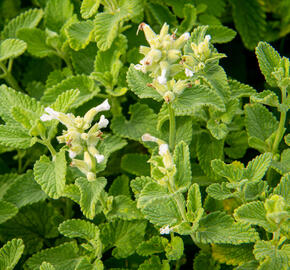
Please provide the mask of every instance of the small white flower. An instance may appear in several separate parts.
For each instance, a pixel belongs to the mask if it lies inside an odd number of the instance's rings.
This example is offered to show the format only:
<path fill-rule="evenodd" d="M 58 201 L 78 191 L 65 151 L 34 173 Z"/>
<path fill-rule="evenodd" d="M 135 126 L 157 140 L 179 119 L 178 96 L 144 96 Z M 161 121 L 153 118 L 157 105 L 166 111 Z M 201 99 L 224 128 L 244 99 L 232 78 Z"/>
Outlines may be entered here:
<path fill-rule="evenodd" d="M 184 32 L 186 33 L 182 34 L 181 38 L 182 36 L 184 40 L 188 40 L 190 37 L 190 33 L 189 32 Z"/>
<path fill-rule="evenodd" d="M 77 153 L 75 151 L 69 150 L 69 157 L 72 159 L 76 157 Z"/>
<path fill-rule="evenodd" d="M 162 156 L 166 155 L 168 153 L 169 149 L 168 144 L 161 144 L 159 147 L 159 155 Z"/>
<path fill-rule="evenodd" d="M 142 68 L 142 65 L 138 64 L 136 64 L 135 66 L 134 64 L 134 68 L 137 70 L 140 70 L 141 72 Z"/>
<path fill-rule="evenodd" d="M 49 121 L 54 119 L 58 120 L 60 113 L 55 111 L 51 108 L 50 107 L 46 107 L 45 109 L 45 113 L 46 112 L 49 114 L 44 114 L 39 118 L 43 121 Z"/>
<path fill-rule="evenodd" d="M 96 154 L 94 155 L 98 163 L 100 163 L 104 161 L 104 155 Z"/>
<path fill-rule="evenodd" d="M 143 139 L 141 140 L 145 142 L 146 141 L 158 142 L 157 141 L 158 139 L 157 138 L 153 136 L 148 133 L 144 133 L 146 134 L 143 134 L 141 138 Z"/>
<path fill-rule="evenodd" d="M 205 38 L 205 40 L 210 41 L 211 40 L 211 36 L 210 35 L 206 35 Z"/>
<path fill-rule="evenodd" d="M 160 234 L 169 234 L 172 230 L 173 229 L 169 227 L 169 225 L 166 226 L 161 228 L 160 229 Z"/>
<path fill-rule="evenodd" d="M 194 72 L 187 68 L 185 68 L 185 75 L 188 77 L 192 77 L 194 73 Z"/>
<path fill-rule="evenodd" d="M 107 98 L 104 102 L 99 105 L 95 107 L 95 110 L 97 113 L 101 111 L 106 111 L 110 109 L 110 106 L 108 102 L 108 100 Z"/>
<path fill-rule="evenodd" d="M 106 128 L 108 126 L 109 122 L 105 117 L 104 115 L 101 115 L 100 119 L 98 123 L 98 127 L 99 129 Z"/>
<path fill-rule="evenodd" d="M 166 84 L 167 82 L 166 74 L 167 70 L 166 69 L 162 69 L 161 76 L 158 76 L 157 79 L 160 84 Z"/>

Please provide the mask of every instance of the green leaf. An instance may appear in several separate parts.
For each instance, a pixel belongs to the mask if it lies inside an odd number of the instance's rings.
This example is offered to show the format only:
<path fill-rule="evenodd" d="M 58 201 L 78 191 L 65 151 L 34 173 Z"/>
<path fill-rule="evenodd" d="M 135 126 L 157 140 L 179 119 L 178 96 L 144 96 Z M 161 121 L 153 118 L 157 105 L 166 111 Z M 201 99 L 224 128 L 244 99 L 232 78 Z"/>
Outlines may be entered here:
<path fill-rule="evenodd" d="M 235 223 L 231 216 L 225 214 L 225 213 L 217 211 L 210 214 L 200 220 L 198 229 L 196 233 L 196 238 L 198 242 L 205 243 L 213 243 L 234 244 L 249 243 L 254 242 L 259 239 L 258 233 L 253 229 L 246 225 L 239 223 Z"/>
<path fill-rule="evenodd" d="M 79 204 L 80 204 L 80 198 L 81 196 L 79 188 L 74 184 L 69 184 L 71 185 L 66 185 L 63 191 L 63 192 L 62 196 L 70 198 L 70 199 Z"/>
<path fill-rule="evenodd" d="M 54 266 L 49 263 L 45 262 L 43 262 L 40 267 L 39 269 L 42 270 L 55 270 Z"/>
<path fill-rule="evenodd" d="M 251 102 L 255 102 L 270 106 L 274 107 L 278 107 L 279 105 L 279 101 L 278 97 L 275 93 L 270 90 L 264 90 L 263 92 L 257 93 L 256 94 L 251 96 Z"/>
<path fill-rule="evenodd" d="M 156 135 L 157 116 L 150 107 L 145 104 L 136 103 L 138 104 L 131 105 L 129 109 L 129 114 L 131 114 L 130 121 L 126 120 L 124 116 L 120 116 L 113 118 L 111 124 L 111 128 L 115 134 L 127 138 L 134 140 L 141 140 L 141 136 L 145 133 L 149 133 L 153 135 Z"/>
<path fill-rule="evenodd" d="M 275 169 L 277 172 L 283 175 L 289 172 L 290 172 L 290 149 L 286 149 L 282 152 L 281 156 L 280 161 L 273 160 L 271 164 L 271 167 Z"/>
<path fill-rule="evenodd" d="M 158 101 L 162 101 L 162 96 L 154 89 L 153 88 L 148 86 L 149 83 L 152 83 L 152 79 L 149 75 L 135 69 L 133 64 L 131 65 L 127 73 L 127 82 L 131 90 L 140 98 L 152 98 Z"/>
<path fill-rule="evenodd" d="M 176 260 L 180 259 L 184 252 L 184 246 L 182 238 L 179 237 L 179 236 L 175 236 L 171 238 L 171 242 L 169 243 L 165 249 L 166 253 L 166 258 L 167 256 L 168 260 Z"/>
<path fill-rule="evenodd" d="M 129 220 L 138 219 L 142 219 L 142 215 L 140 211 L 138 210 L 136 206 L 136 202 L 131 200 L 128 196 L 122 195 L 120 195 L 113 198 L 112 208 L 106 215 L 106 217 L 110 220 L 118 218 L 120 219 Z"/>
<path fill-rule="evenodd" d="M 80 200 L 80 204 L 81 210 L 86 217 L 92 220 L 95 216 L 100 210 L 98 205 L 101 194 L 107 182 L 105 178 L 104 177 L 100 177 L 98 178 L 94 181 L 90 181 L 90 182 L 85 178 L 82 177 L 77 179 L 75 183 L 78 188 L 79 188 L 81 196 Z"/>
<path fill-rule="evenodd" d="M 265 10 L 262 4 L 257 0 L 246 0 L 242 2 L 238 0 L 230 0 L 233 7 L 233 11 L 232 13 L 235 25 L 238 31 L 241 36 L 243 42 L 248 49 L 254 49 L 258 42 L 264 38 L 266 27 L 266 17 Z"/>
<path fill-rule="evenodd" d="M 219 245 L 212 245 L 212 255 L 214 259 L 221 263 L 225 263 L 228 265 L 239 265 L 246 262 L 253 260 L 254 260 L 254 256 L 252 252 L 253 246 L 252 244 L 232 245 L 225 244 L 221 244 Z"/>
<path fill-rule="evenodd" d="M 233 192 L 227 187 L 227 183 L 223 183 L 219 184 L 220 183 L 213 183 L 215 184 L 211 184 L 208 188 L 207 186 L 206 192 L 207 190 L 208 195 L 217 200 L 223 200 L 234 197 L 236 196 L 235 192 Z"/>
<path fill-rule="evenodd" d="M 27 47 L 26 43 L 24 41 L 17 39 L 6 39 L 0 43 L 0 62 L 4 61 L 10 58 L 15 58 L 19 56 L 24 53 Z"/>
<path fill-rule="evenodd" d="M 272 159 L 272 153 L 265 153 L 256 157 L 256 158 L 249 162 L 245 171 L 244 176 L 248 178 L 249 180 L 254 181 L 262 179 L 269 167 L 270 167 Z"/>
<path fill-rule="evenodd" d="M 0 144 L 9 147 L 17 148 L 18 149 L 26 149 L 32 146 L 35 142 L 35 138 L 32 138 L 22 127 L 10 125 L 0 125 Z"/>
<path fill-rule="evenodd" d="M 115 196 L 120 195 L 132 196 L 131 195 L 129 188 L 129 177 L 125 175 L 121 175 L 114 179 L 114 180 L 112 184 L 109 189 L 109 195 Z"/>
<path fill-rule="evenodd" d="M 248 85 L 241 83 L 235 80 L 230 79 L 229 81 L 229 85 L 231 90 L 231 97 L 234 98 L 249 97 L 253 95 L 257 94 L 256 90 L 252 87 Z"/>
<path fill-rule="evenodd" d="M 12 270 L 19 260 L 24 250 L 24 245 L 22 239 L 13 239 L 5 244 L 0 250 L 0 269 L 7 270 Z"/>
<path fill-rule="evenodd" d="M 136 198 L 138 198 L 141 192 L 145 186 L 149 183 L 151 183 L 155 181 L 150 177 L 140 176 L 142 177 L 137 177 L 130 182 L 130 185 L 134 193 Z"/>
<path fill-rule="evenodd" d="M 229 42 L 235 38 L 236 34 L 237 33 L 233 30 L 225 26 L 219 25 L 212 25 L 208 27 L 207 32 L 211 37 L 211 43 L 225 43 Z"/>
<path fill-rule="evenodd" d="M 81 259 L 77 253 L 78 252 L 78 248 L 75 242 L 68 242 L 63 244 L 56 247 L 45 249 L 35 254 L 27 260 L 26 265 L 27 265 L 29 269 L 39 269 L 43 262 L 47 262 L 54 266 L 55 270 L 74 270 L 75 268 L 78 264 Z"/>
<path fill-rule="evenodd" d="M 290 173 L 289 173 L 282 177 L 280 182 L 275 188 L 273 192 L 275 194 L 282 196 L 286 201 L 287 205 L 290 205 Z"/>
<path fill-rule="evenodd" d="M 150 238 L 150 239 L 139 244 L 136 251 L 139 255 L 144 256 L 149 256 L 157 253 L 161 253 L 165 251 L 164 250 L 167 244 L 168 244 L 168 240 L 166 238 L 158 236 L 154 236 Z"/>
<path fill-rule="evenodd" d="M 193 269 L 211 270 L 220 270 L 220 265 L 212 258 L 211 254 L 201 251 L 200 251 L 196 257 L 195 255 L 194 262 L 193 266 L 195 268 Z"/>
<path fill-rule="evenodd" d="M 71 24 L 66 29 L 66 35 L 67 35 L 70 46 L 73 50 L 77 50 L 83 49 L 89 44 L 93 37 L 93 34 L 94 26 L 93 22 L 88 20 L 89 21 L 84 21 Z"/>
<path fill-rule="evenodd" d="M 113 247 L 115 247 L 112 252 L 112 255 L 116 258 L 126 258 L 134 253 L 139 243 L 142 242 L 145 232 L 146 227 L 146 223 L 144 220 L 132 221 L 116 220 L 112 222 L 100 225 L 101 235 L 101 240 L 107 250 Z"/>
<path fill-rule="evenodd" d="M 74 102 L 75 102 L 78 97 L 80 93 L 77 89 L 72 89 L 64 92 L 59 95 L 58 96 L 55 101 L 50 107 L 56 111 L 66 113 Z"/>
<path fill-rule="evenodd" d="M 4 198 L 5 201 L 15 204 L 18 208 L 24 207 L 23 206 L 45 200 L 47 198 L 46 194 L 42 191 L 41 187 L 36 183 L 33 176 L 33 172 L 31 170 L 17 178 L 9 188 L 3 198 Z"/>
<path fill-rule="evenodd" d="M 187 211 L 187 215 L 189 220 L 193 223 L 198 223 L 203 214 L 203 210 L 202 205 L 201 195 L 198 184 L 195 183 L 190 186 L 187 197 L 187 205 L 186 203 Z"/>
<path fill-rule="evenodd" d="M 168 23 L 170 26 L 174 26 L 178 24 L 177 23 L 176 17 L 170 10 L 166 5 L 157 4 L 153 3 L 146 3 L 146 7 L 147 15 L 149 11 L 150 13 L 150 17 L 148 16 L 151 20 L 150 23 L 152 25 L 157 25 L 161 27 L 164 23 Z"/>
<path fill-rule="evenodd" d="M 13 204 L 9 202 L 3 201 L 1 199 L 0 204 L 0 224 L 3 223 L 14 216 L 18 213 L 18 208 Z"/>
<path fill-rule="evenodd" d="M 50 72 L 46 80 L 46 87 L 44 88 L 50 88 L 55 85 L 59 83 L 63 80 L 67 78 L 72 76 L 72 71 L 68 68 L 67 67 L 62 69 L 57 69 Z"/>
<path fill-rule="evenodd" d="M 94 224 L 88 221 L 83 220 L 79 219 L 71 219 L 65 221 L 59 225 L 58 229 L 60 233 L 67 237 L 72 238 L 80 238 L 88 240 L 88 241 L 94 239 L 98 239 L 99 235 L 99 228 Z"/>
<path fill-rule="evenodd" d="M 46 44 L 46 33 L 42 30 L 38 29 L 34 29 L 25 28 L 18 30 L 17 37 L 19 38 L 27 43 L 27 49 L 30 54 L 36 57 L 43 58 L 49 56 L 55 55 L 57 53 L 56 52 L 53 48 Z"/>
<path fill-rule="evenodd" d="M 265 42 L 259 42 L 258 46 L 256 48 L 256 53 L 259 63 L 260 69 L 263 74 L 265 77 L 266 81 L 269 85 L 274 87 L 277 86 L 277 81 L 273 75 L 272 74 L 279 65 L 281 58 L 278 52 L 269 44 Z"/>
<path fill-rule="evenodd" d="M 206 11 L 207 12 L 212 15 L 217 16 L 215 17 L 220 17 L 223 13 L 225 10 L 226 5 L 226 1 L 224 0 L 197 0 L 195 1 L 196 5 L 206 4 L 205 5 L 207 6 Z"/>
<path fill-rule="evenodd" d="M 157 256 L 151 256 L 150 258 L 146 260 L 141 264 L 139 266 L 138 270 L 168 270 L 170 269 L 170 265 L 168 260 L 162 260 L 162 262 L 161 262 L 159 257 Z"/>
<path fill-rule="evenodd" d="M 125 171 L 134 175 L 139 176 L 143 176 L 141 175 L 148 176 L 150 175 L 150 166 L 147 162 L 149 158 L 149 156 L 144 154 L 133 153 L 129 153 L 124 155 L 121 160 L 121 168 Z"/>
<path fill-rule="evenodd" d="M 224 104 L 222 100 L 214 91 L 207 87 L 202 85 L 197 86 L 193 84 L 192 88 L 188 88 L 184 90 L 182 94 L 175 98 L 172 104 L 172 106 L 176 112 L 177 115 L 192 115 L 195 111 L 199 110 L 203 106 L 209 106 L 213 108 L 222 111 L 226 110 Z"/>
<path fill-rule="evenodd" d="M 196 22 L 197 16 L 197 10 L 193 5 L 189 4 L 182 4 L 180 8 L 182 10 L 182 14 L 184 18 L 182 22 L 181 22 L 178 30 L 178 34 L 182 34 L 186 32 L 188 32 L 192 30 L 192 28 Z M 174 13 L 177 14 L 177 12 Z"/>
<path fill-rule="evenodd" d="M 262 241 L 262 240 L 255 243 L 253 254 L 254 252 L 255 257 L 260 263 L 259 270 L 270 270 L 278 269 L 285 270 L 289 269 L 290 265 L 289 258 L 289 245 L 285 245 L 280 249 L 273 243 L 270 241 Z"/>
<path fill-rule="evenodd" d="M 17 180 L 19 176 L 15 173 L 9 173 L 1 175 L 0 176 L 0 200 L 3 199 L 4 196 L 9 189 L 12 184 L 17 181 Z"/>
<path fill-rule="evenodd" d="M 15 18 L 9 21 L 4 27 L 2 33 L 2 37 L 5 38 L 16 38 L 18 30 L 22 29 L 23 28 L 32 28 L 36 27 L 39 23 L 43 16 L 43 11 L 40 9 L 30 9 L 26 11 L 25 11 Z"/>
<path fill-rule="evenodd" d="M 247 132 L 249 137 L 255 138 L 261 140 L 259 141 L 265 142 L 278 128 L 278 122 L 271 112 L 268 111 L 263 105 L 259 104 L 255 103 L 257 104 L 249 104 L 245 105 L 245 117 L 246 115 L 245 121 Z M 255 146 L 250 144 L 251 142 L 250 140 L 249 142 L 250 146 Z"/>
<path fill-rule="evenodd" d="M 223 177 L 228 178 L 226 179 L 230 182 L 234 181 L 236 182 L 241 180 L 243 176 L 244 172 L 244 167 L 242 163 L 237 162 L 229 164 L 225 164 L 222 160 L 218 159 L 215 159 L 211 161 L 211 166 L 214 171 L 214 172 Z"/>
<path fill-rule="evenodd" d="M 58 236 L 58 232 L 56 224 L 56 220 L 61 220 L 62 218 L 57 212 L 57 210 L 50 205 L 46 203 L 40 203 L 26 206 L 20 209 L 17 215 L 11 219 L 0 225 L 0 229 L 1 239 L 5 241 L 9 240 L 13 238 L 22 238 L 24 242 L 25 246 L 25 252 L 29 254 L 35 253 L 42 248 L 44 243 L 50 238 L 55 238 Z"/>
<path fill-rule="evenodd" d="M 45 17 L 46 27 L 55 32 L 60 32 L 60 30 L 67 20 L 71 18 L 73 14 L 73 5 L 70 0 L 49 0 L 46 5 L 45 12 Z"/>
<path fill-rule="evenodd" d="M 243 264 L 236 268 L 234 269 L 237 270 L 256 270 L 258 268 L 259 264 L 256 260 L 252 260 L 252 261 L 247 262 Z"/>
<path fill-rule="evenodd" d="M 65 186 L 66 178 L 66 165 L 65 152 L 63 149 L 54 156 L 52 161 L 45 155 L 40 158 L 34 165 L 34 176 L 36 181 L 41 187 L 46 194 L 50 197 L 56 199 L 61 196 Z"/>
<path fill-rule="evenodd" d="M 211 120 L 207 121 L 207 128 L 211 133 L 211 134 L 215 139 L 219 140 L 224 139 L 227 135 L 229 131 L 227 126 L 226 124 L 221 122 L 221 123 L 217 120 L 213 119 L 209 119 Z"/>
<path fill-rule="evenodd" d="M 86 102 L 94 97 L 100 90 L 99 88 L 94 81 L 87 76 L 85 75 L 75 75 L 77 76 L 73 76 L 66 79 L 46 90 L 41 100 L 45 105 L 48 105 L 55 102 L 55 97 L 59 95 L 68 90 L 74 89 L 78 89 L 80 93 L 77 98 L 73 103 L 70 108 L 75 108 L 80 106 Z"/>
<path fill-rule="evenodd" d="M 99 7 L 101 0 L 86 0 L 82 1 L 82 2 L 80 11 L 83 18 L 86 19 L 87 19 L 93 16 L 97 11 Z"/>
<path fill-rule="evenodd" d="M 176 172 L 174 176 L 174 183 L 176 190 L 181 189 L 187 189 L 191 184 L 191 172 L 190 155 L 188 145 L 182 141 L 181 142 L 177 144 L 174 150 L 174 156 L 173 154 L 174 163 L 176 166 Z"/>
<path fill-rule="evenodd" d="M 219 178 L 218 177 L 214 172 L 212 168 L 211 167 L 211 161 L 214 159 L 222 159 L 223 157 L 223 148 L 224 144 L 223 140 L 217 140 L 207 133 L 203 133 L 198 137 L 197 146 L 197 155 L 199 162 L 200 165 L 202 169 L 206 175 L 215 179 Z"/>
<path fill-rule="evenodd" d="M 264 228 L 266 231 L 271 232 L 275 231 L 277 228 L 269 223 L 266 218 L 266 210 L 265 210 L 263 202 L 259 201 L 254 201 L 256 202 L 252 202 L 245 204 L 244 204 L 238 208 L 235 209 L 234 216 L 236 220 L 242 222 L 253 225 L 258 225 Z"/>
<path fill-rule="evenodd" d="M 227 156 L 228 156 L 233 159 L 239 159 L 243 157 L 244 157 L 245 154 L 247 149 L 248 149 L 248 139 L 247 132 L 244 130 L 241 131 L 231 132 L 227 135 L 225 142 L 229 147 L 225 147 L 224 150 Z"/>

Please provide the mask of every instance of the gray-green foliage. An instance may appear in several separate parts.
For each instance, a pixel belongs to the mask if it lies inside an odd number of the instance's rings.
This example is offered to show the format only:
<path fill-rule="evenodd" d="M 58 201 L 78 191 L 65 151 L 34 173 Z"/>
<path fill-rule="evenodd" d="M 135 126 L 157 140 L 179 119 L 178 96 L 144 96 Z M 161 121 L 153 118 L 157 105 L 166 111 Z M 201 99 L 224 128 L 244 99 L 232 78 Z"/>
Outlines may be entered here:
<path fill-rule="evenodd" d="M 289 59 L 280 55 L 266 40 L 272 41 L 289 33 L 289 2 L 284 1 L 193 0 L 168 1 L 82 0 L 33 0 L 33 8 L 19 11 L 19 1 L 4 0 L 0 5 L 0 80 L 0 177 L 0 269 L 7 270 L 16 267 L 33 270 L 164 269 L 179 269 L 182 265 L 193 261 L 194 269 L 228 269 L 286 269 L 290 268 L 289 227 L 290 154 L 287 127 L 287 113 L 289 109 Z M 214 45 L 229 42 L 235 38 L 237 32 L 223 25 L 230 16 L 247 49 L 255 49 L 260 70 L 265 79 L 265 88 L 259 91 L 228 76 L 220 62 L 226 55 L 218 52 Z M 274 13 L 272 21 L 266 20 L 266 13 Z M 200 251 L 188 256 L 187 249 Z M 3 17 L 3 9 L 12 11 Z"/>

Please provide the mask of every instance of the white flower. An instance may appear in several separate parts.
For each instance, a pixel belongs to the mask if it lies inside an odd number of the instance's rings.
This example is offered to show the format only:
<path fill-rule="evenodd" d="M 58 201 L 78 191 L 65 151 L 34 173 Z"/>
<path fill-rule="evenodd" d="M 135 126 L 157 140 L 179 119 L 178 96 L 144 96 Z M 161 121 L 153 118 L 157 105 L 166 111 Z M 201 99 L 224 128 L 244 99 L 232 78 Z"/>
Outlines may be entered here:
<path fill-rule="evenodd" d="M 138 64 L 136 64 L 135 66 L 134 64 L 134 68 L 137 70 L 140 70 L 141 72 L 142 68 L 142 65 Z"/>
<path fill-rule="evenodd" d="M 157 138 L 153 136 L 148 133 L 144 133 L 146 134 L 143 134 L 141 138 L 143 139 L 141 140 L 145 142 L 146 141 L 158 142 L 157 141 L 158 139 Z"/>
<path fill-rule="evenodd" d="M 98 163 L 100 163 L 104 160 L 104 156 L 99 154 L 96 154 L 94 155 Z"/>
<path fill-rule="evenodd" d="M 98 127 L 99 129 L 104 128 L 106 128 L 108 126 L 109 122 L 105 117 L 104 115 L 101 115 L 100 119 L 98 123 Z"/>
<path fill-rule="evenodd" d="M 158 76 L 157 79 L 160 84 L 166 84 L 167 82 L 166 74 L 167 70 L 166 69 L 162 69 L 161 76 Z"/>
<path fill-rule="evenodd" d="M 46 112 L 49 114 L 44 114 L 39 118 L 43 121 L 49 121 L 54 119 L 58 120 L 59 118 L 60 113 L 56 111 L 55 111 L 51 108 L 50 107 L 46 107 L 45 109 L 45 113 Z"/>
<path fill-rule="evenodd" d="M 168 153 L 169 149 L 168 144 L 161 144 L 159 147 L 159 155 L 162 156 L 166 155 Z"/>
<path fill-rule="evenodd" d="M 108 100 L 107 98 L 104 102 L 94 108 L 97 113 L 101 111 L 106 111 L 110 109 L 110 106 L 108 102 Z"/>
<path fill-rule="evenodd" d="M 69 150 L 69 157 L 72 159 L 76 157 L 77 153 L 75 151 Z"/>
<path fill-rule="evenodd" d="M 187 68 L 185 68 L 185 73 L 187 77 L 192 77 L 194 73 L 194 72 Z"/>
<path fill-rule="evenodd" d="M 205 38 L 205 40 L 210 41 L 211 40 L 211 36 L 210 35 L 206 35 Z"/>
<path fill-rule="evenodd" d="M 188 40 L 190 37 L 190 33 L 189 32 L 185 32 L 185 33 L 180 36 L 185 40 Z"/>
<path fill-rule="evenodd" d="M 166 226 L 161 228 L 160 229 L 160 234 L 169 234 L 173 229 L 169 227 L 169 225 Z"/>

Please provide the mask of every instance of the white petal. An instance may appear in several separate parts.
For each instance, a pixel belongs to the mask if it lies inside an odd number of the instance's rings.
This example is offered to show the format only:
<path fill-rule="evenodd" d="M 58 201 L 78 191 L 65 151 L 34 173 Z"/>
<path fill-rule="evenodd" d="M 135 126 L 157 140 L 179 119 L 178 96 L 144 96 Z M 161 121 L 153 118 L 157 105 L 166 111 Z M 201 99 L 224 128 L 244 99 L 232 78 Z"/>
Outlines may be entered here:
<path fill-rule="evenodd" d="M 158 139 L 157 138 L 153 136 L 148 133 L 144 133 L 146 134 L 143 134 L 141 138 L 143 142 L 148 141 L 157 142 Z"/>
<path fill-rule="evenodd" d="M 71 150 L 69 150 L 69 157 L 72 159 L 76 157 L 77 153 Z"/>
<path fill-rule="evenodd" d="M 99 154 L 95 154 L 95 157 L 98 163 L 100 163 L 104 160 L 104 156 Z"/>
<path fill-rule="evenodd" d="M 108 126 L 109 122 L 105 117 L 104 115 L 101 115 L 100 119 L 98 123 L 98 125 L 99 129 L 104 128 L 106 128 Z"/>
<path fill-rule="evenodd" d="M 108 100 L 107 98 L 104 102 L 99 105 L 95 107 L 95 109 L 97 113 L 101 111 L 106 111 L 110 109 L 110 106 L 108 102 Z"/>
<path fill-rule="evenodd" d="M 211 40 L 211 36 L 210 35 L 206 35 L 205 38 L 208 42 L 209 41 Z"/>
<path fill-rule="evenodd" d="M 159 147 L 159 155 L 162 156 L 164 156 L 167 152 L 168 154 L 169 149 L 168 144 L 161 144 Z"/>
<path fill-rule="evenodd" d="M 185 39 L 183 40 L 188 40 L 190 37 L 190 33 L 188 32 L 186 32 L 181 36 Z"/>
<path fill-rule="evenodd" d="M 185 68 L 185 73 L 187 77 L 192 77 L 194 73 L 192 72 L 194 71 L 189 70 L 191 69 Z"/>
<path fill-rule="evenodd" d="M 164 227 L 160 228 L 160 234 L 169 234 L 172 230 L 169 226 L 168 224 L 166 227 Z"/>
<path fill-rule="evenodd" d="M 49 121 L 55 119 L 55 118 L 50 115 L 46 114 L 44 114 L 40 117 L 41 121 Z"/>
<path fill-rule="evenodd" d="M 55 117 L 55 120 L 58 116 L 59 118 L 60 113 L 56 111 L 49 107 L 46 107 L 45 109 L 45 113 L 46 112 L 50 115 Z"/>
<path fill-rule="evenodd" d="M 133 66 L 135 67 L 134 68 L 137 70 L 142 70 L 142 65 L 138 64 L 137 64 Z"/>

